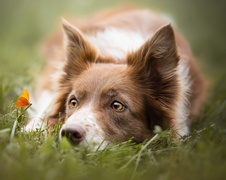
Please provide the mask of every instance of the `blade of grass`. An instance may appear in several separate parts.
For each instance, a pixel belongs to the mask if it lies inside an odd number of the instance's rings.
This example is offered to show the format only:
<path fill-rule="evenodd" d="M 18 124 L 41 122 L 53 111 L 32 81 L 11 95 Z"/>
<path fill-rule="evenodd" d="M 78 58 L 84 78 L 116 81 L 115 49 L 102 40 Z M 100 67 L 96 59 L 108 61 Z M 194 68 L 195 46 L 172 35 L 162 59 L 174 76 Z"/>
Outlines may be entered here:
<path fill-rule="evenodd" d="M 140 158 L 142 152 L 155 140 L 160 136 L 157 134 L 147 142 L 141 149 L 142 150 L 138 150 L 140 151 L 135 155 L 123 166 L 118 170 L 121 171 L 129 166 L 136 158 Z"/>
<path fill-rule="evenodd" d="M 8 132 L 12 129 L 9 128 L 4 129 L 0 130 L 0 134 L 3 134 Z"/>

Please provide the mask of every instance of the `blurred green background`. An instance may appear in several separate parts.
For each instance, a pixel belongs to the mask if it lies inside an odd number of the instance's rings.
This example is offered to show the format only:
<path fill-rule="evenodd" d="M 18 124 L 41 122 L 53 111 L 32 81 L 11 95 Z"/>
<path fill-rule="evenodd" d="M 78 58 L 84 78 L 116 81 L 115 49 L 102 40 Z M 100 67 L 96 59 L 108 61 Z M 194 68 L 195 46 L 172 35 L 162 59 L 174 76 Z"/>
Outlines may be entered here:
<path fill-rule="evenodd" d="M 190 142 L 181 148 L 177 147 L 183 151 L 173 150 L 173 153 L 168 153 L 167 148 L 159 148 L 161 153 L 156 154 L 157 160 L 155 165 L 150 162 L 141 166 L 142 167 L 140 173 L 149 174 L 148 179 L 153 176 L 153 179 L 200 179 L 199 176 L 203 179 L 225 179 L 225 157 L 226 133 L 225 129 L 226 125 L 226 74 L 225 70 L 226 66 L 226 17 L 225 12 L 226 4 L 226 0 L 116 0 L 112 1 L 108 0 L 11 0 L 0 0 L 0 130 L 7 128 L 11 128 L 15 119 L 15 107 L 7 109 L 9 102 L 13 102 L 22 89 L 33 82 L 33 78 L 38 74 L 42 64 L 42 59 L 39 53 L 39 47 L 41 42 L 58 28 L 60 27 L 61 17 L 82 17 L 91 15 L 98 11 L 121 6 L 132 5 L 144 8 L 149 8 L 171 17 L 175 22 L 176 26 L 186 38 L 189 42 L 193 51 L 202 69 L 212 84 L 212 96 L 206 105 L 201 115 L 197 124 L 192 128 L 192 132 L 196 132 Z M 43 141 L 39 136 L 29 139 L 24 139 L 19 135 L 14 144 L 8 142 L 8 135 L 3 133 L 1 137 L 5 134 L 5 143 L 3 143 L 4 138 L 0 139 L 0 165 L 0 179 L 6 177 L 11 177 L 21 179 L 31 178 L 36 179 L 45 179 L 39 177 L 52 177 L 70 179 L 73 177 L 79 177 L 78 171 L 83 175 L 80 177 L 90 177 L 98 179 L 114 178 L 109 171 L 114 166 L 114 162 L 121 164 L 127 161 L 127 159 L 132 153 L 125 151 L 112 152 L 107 155 L 108 151 L 103 155 L 86 156 L 86 161 L 83 161 L 83 156 L 77 155 L 71 160 L 72 151 L 68 156 L 62 153 L 60 147 L 56 153 L 51 142 L 47 147 L 48 142 L 40 145 Z M 120 179 L 129 179 L 132 171 L 127 171 L 128 175 L 124 178 L 122 174 Z M 58 163 L 62 157 L 65 158 L 65 164 Z M 84 175 L 86 170 L 92 170 L 90 174 Z M 102 173 L 101 167 L 107 169 L 106 173 Z M 93 168 L 93 164 L 99 164 L 99 165 Z"/>
<path fill-rule="evenodd" d="M 226 1 L 224 0 L 176 0 L 138 0 L 140 1 L 132 0 L 116 0 L 112 1 L 108 0 L 56 0 L 52 1 L 48 0 L 0 0 L 0 76 L 3 78 L 19 78 L 25 74 L 27 78 L 37 73 L 41 63 L 41 59 L 38 52 L 38 47 L 41 41 L 57 28 L 60 24 L 62 17 L 69 17 L 73 16 L 78 17 L 88 16 L 98 11 L 108 8 L 119 7 L 123 5 L 134 5 L 140 7 L 149 8 L 171 16 L 176 23 L 177 27 L 188 40 L 194 53 L 206 74 L 212 80 L 217 79 L 224 74 L 226 63 L 226 17 L 225 13 Z"/>

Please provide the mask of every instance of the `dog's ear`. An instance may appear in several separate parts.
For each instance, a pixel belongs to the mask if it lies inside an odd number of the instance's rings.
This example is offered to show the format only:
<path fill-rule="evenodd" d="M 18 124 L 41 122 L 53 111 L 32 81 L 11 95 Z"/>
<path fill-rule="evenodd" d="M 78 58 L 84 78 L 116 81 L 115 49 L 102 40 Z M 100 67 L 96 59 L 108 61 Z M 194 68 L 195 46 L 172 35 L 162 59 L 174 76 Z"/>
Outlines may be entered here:
<path fill-rule="evenodd" d="M 132 79 L 136 81 L 137 85 L 141 86 L 146 97 L 148 111 L 150 119 L 149 120 L 150 128 L 154 130 L 154 125 L 159 124 L 163 129 L 173 126 L 172 120 L 175 118 L 174 113 L 179 92 L 180 87 L 179 86 L 177 74 L 177 68 L 179 60 L 179 57 L 177 53 L 176 43 L 174 33 L 171 25 L 166 25 L 158 30 L 153 36 L 153 37 L 147 40 L 141 48 L 136 51 L 131 53 L 127 55 L 127 60 L 129 75 Z"/>
<path fill-rule="evenodd" d="M 69 23 L 67 21 L 63 20 L 64 39 L 65 43 L 66 56 L 66 60 L 63 71 L 65 71 L 64 72 L 58 80 L 59 85 L 57 91 L 57 95 L 54 101 L 52 110 L 51 111 L 46 118 L 46 122 L 50 125 L 52 125 L 56 124 L 59 120 L 60 118 L 63 122 L 64 121 L 65 113 L 65 108 L 66 100 L 68 95 L 71 91 L 71 87 L 73 82 L 73 77 L 75 77 L 78 75 L 87 68 L 90 64 L 91 63 L 96 61 L 96 52 L 95 50 L 85 38 L 80 30 Z"/>
<path fill-rule="evenodd" d="M 139 49 L 135 52 L 129 54 L 127 58 L 127 62 L 129 66 L 134 67 L 135 70 L 144 73 L 148 76 L 148 78 L 155 76 L 160 76 L 161 78 L 168 79 L 174 74 L 179 60 L 177 53 L 175 38 L 173 30 L 171 26 L 172 25 L 166 25 L 158 30 L 154 35 L 152 38 L 148 39 L 144 45 Z"/>
<path fill-rule="evenodd" d="M 77 71 L 81 71 L 84 70 L 89 63 L 95 62 L 96 58 L 96 54 L 97 54 L 95 50 L 83 35 L 81 31 L 76 27 L 69 23 L 65 20 L 63 19 L 62 21 L 64 33 L 64 37 L 67 61 L 65 67 L 65 71 L 68 75 L 72 75 L 76 73 L 80 73 Z"/>
<path fill-rule="evenodd" d="M 127 57 L 127 63 L 130 70 L 130 75 L 134 79 L 139 83 L 143 84 L 145 88 L 148 87 L 151 91 L 151 96 L 156 100 L 158 100 L 157 103 L 161 103 L 160 106 L 168 106 L 172 105 L 175 101 L 178 87 L 177 72 L 176 74 L 177 66 L 179 61 L 179 57 L 177 51 L 174 33 L 171 25 L 166 25 L 158 30 L 153 36 L 152 38 L 148 39 L 145 43 L 141 48 L 134 52 L 130 53 Z"/>

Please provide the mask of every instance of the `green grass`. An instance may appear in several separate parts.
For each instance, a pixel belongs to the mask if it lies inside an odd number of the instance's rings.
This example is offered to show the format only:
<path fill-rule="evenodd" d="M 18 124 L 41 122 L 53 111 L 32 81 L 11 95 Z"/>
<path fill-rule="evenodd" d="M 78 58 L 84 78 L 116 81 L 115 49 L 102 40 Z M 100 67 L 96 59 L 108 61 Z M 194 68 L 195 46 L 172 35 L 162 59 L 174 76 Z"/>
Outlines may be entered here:
<path fill-rule="evenodd" d="M 210 81 L 209 98 L 196 122 L 191 126 L 191 134 L 180 141 L 171 139 L 170 132 L 160 132 L 156 134 L 155 138 L 138 145 L 129 141 L 116 145 L 111 145 L 102 151 L 93 151 L 88 147 L 73 147 L 65 140 L 58 142 L 57 135 L 57 129 L 46 138 L 40 131 L 28 134 L 24 134 L 17 128 L 14 135 L 10 138 L 13 126 L 21 111 L 15 107 L 14 103 L 22 89 L 32 84 L 34 78 L 39 72 L 42 62 L 37 49 L 41 40 L 53 31 L 62 17 L 74 15 L 84 16 L 104 8 L 120 5 L 122 1 L 84 1 L 53 1 L 44 1 L 13 0 L 0 2 L 0 79 L 0 179 L 124 179 L 206 179 L 225 179 L 226 173 L 226 75 L 225 71 L 226 63 L 225 35 L 226 27 L 224 20 L 224 1 L 193 1 L 152 1 L 140 0 L 140 6 L 147 7 L 169 14 L 175 19 L 177 26 L 188 39 L 195 54 L 201 64 L 203 70 Z M 23 127 L 26 116 L 22 116 L 19 120 L 18 126 Z"/>

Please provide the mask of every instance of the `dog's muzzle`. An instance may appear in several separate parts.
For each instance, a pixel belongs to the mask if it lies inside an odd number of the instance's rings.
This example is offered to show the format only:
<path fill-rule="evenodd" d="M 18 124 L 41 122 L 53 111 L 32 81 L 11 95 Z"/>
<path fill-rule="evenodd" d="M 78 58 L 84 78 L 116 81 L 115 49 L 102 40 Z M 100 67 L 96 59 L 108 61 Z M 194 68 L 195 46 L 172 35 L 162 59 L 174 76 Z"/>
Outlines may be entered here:
<path fill-rule="evenodd" d="M 76 145 L 77 145 L 85 139 L 85 131 L 81 126 L 77 125 L 77 126 L 70 127 L 66 127 L 66 126 L 61 129 L 60 134 L 60 138 L 66 137 L 71 144 Z"/>

